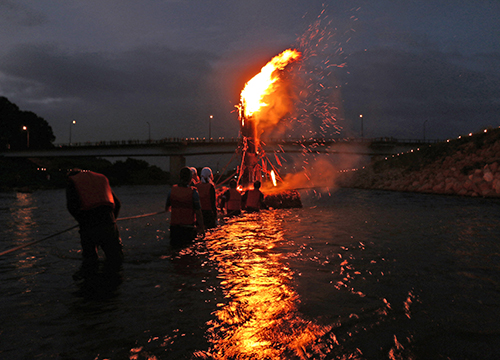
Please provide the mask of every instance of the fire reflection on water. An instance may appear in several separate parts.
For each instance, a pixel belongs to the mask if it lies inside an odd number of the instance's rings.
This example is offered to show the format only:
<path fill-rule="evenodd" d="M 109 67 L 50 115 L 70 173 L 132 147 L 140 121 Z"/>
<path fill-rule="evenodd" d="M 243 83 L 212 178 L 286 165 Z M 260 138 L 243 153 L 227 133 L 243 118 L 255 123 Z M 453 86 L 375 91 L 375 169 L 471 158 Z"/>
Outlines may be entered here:
<path fill-rule="evenodd" d="M 264 212 L 230 220 L 213 238 L 207 237 L 207 247 L 212 255 L 212 259 L 217 265 L 222 288 L 227 301 L 218 305 L 214 320 L 209 322 L 210 328 L 208 332 L 211 345 L 210 354 L 214 359 L 253 358 L 280 359 L 293 357 L 308 358 L 304 349 L 314 347 L 314 342 L 331 329 L 329 326 L 321 326 L 303 318 L 298 310 L 300 299 L 293 287 L 293 272 L 286 264 L 285 254 L 272 251 L 274 247 L 284 241 L 283 230 L 279 212 Z"/>
<path fill-rule="evenodd" d="M 37 232 L 38 223 L 33 219 L 35 218 L 33 213 L 36 208 L 33 194 L 28 193 L 16 192 L 16 200 L 10 208 L 10 220 L 7 224 L 7 228 L 10 228 L 12 242 L 9 247 L 22 245 L 29 241 L 33 240 L 33 233 Z M 27 256 L 26 258 L 25 252 L 17 252 L 18 260 L 14 262 L 14 266 L 19 270 L 27 271 L 25 270 L 30 268 L 30 274 L 35 275 L 41 270 L 36 268 L 39 259 L 35 256 Z M 31 277 L 26 276 L 19 279 L 19 283 L 23 283 L 23 293 L 29 293 L 32 291 L 33 284 L 35 280 Z"/>
<path fill-rule="evenodd" d="M 11 208 L 12 224 L 12 228 L 14 231 L 13 238 L 16 245 L 20 245 L 26 241 L 31 240 L 30 236 L 32 229 L 36 227 L 33 221 L 33 198 L 32 194 L 28 193 L 24 193 L 18 192 L 16 195 L 16 204 Z"/>

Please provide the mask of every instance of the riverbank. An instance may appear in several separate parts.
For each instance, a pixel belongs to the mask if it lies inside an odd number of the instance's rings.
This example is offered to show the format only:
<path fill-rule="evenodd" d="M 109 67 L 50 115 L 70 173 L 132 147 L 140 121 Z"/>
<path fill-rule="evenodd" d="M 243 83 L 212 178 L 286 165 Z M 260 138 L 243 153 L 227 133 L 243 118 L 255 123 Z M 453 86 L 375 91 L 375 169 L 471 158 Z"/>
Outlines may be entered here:
<path fill-rule="evenodd" d="M 420 148 L 414 149 L 409 152 L 374 161 L 364 168 L 353 171 L 342 173 L 339 179 L 339 185 L 345 187 L 440 194 L 480 197 L 500 197 L 500 129 L 486 129 L 480 132 Z"/>
<path fill-rule="evenodd" d="M 0 158 L 0 192 L 16 191 L 21 192 L 32 192 L 36 190 L 64 188 L 66 186 L 68 169 L 75 168 L 86 169 L 102 173 L 107 176 L 112 186 L 133 185 L 158 185 L 170 183 L 170 174 L 153 165 L 149 165 L 146 161 L 128 158 L 124 161 L 117 161 L 113 163 L 103 158 L 84 157 L 86 158 L 40 158 L 18 159 Z"/>

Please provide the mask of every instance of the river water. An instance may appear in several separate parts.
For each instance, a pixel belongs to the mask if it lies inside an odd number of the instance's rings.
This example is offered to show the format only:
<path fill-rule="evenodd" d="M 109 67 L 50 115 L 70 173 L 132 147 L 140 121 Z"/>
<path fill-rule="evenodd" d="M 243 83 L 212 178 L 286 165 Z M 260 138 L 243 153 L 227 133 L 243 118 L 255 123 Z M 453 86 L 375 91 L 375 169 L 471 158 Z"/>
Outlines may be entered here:
<path fill-rule="evenodd" d="M 169 247 L 167 214 L 163 214 L 119 222 L 126 257 L 122 282 L 74 283 L 72 276 L 81 262 L 78 232 L 74 229 L 33 245 L 0 257 L 1 304 L 0 327 L 0 359 L 500 359 L 500 201 L 494 200 L 347 189 L 329 193 L 302 192 L 303 209 L 267 211 L 234 218 L 207 235 L 204 240 L 182 250 Z M 31 193 L 0 193 L 0 252 L 53 234 L 76 225 L 66 210 L 63 190 L 48 190 Z M 162 211 L 168 188 L 157 186 L 115 188 L 123 204 L 121 218 Z"/>

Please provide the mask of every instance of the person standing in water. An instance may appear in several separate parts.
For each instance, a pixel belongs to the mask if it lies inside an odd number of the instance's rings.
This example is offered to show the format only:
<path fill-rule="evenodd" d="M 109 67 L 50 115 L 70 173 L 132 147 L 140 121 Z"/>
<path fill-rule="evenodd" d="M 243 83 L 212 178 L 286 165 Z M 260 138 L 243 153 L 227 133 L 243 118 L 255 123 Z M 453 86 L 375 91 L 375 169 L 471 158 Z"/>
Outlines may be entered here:
<path fill-rule="evenodd" d="M 211 169 L 208 167 L 204 167 L 201 172 L 201 178 L 200 182 L 196 186 L 200 197 L 201 209 L 203 216 L 204 224 L 207 229 L 213 228 L 217 226 L 217 215 L 216 194 L 215 187 L 213 181 L 213 175 Z"/>
<path fill-rule="evenodd" d="M 258 211 L 267 207 L 264 200 L 264 194 L 260 190 L 261 182 L 257 180 L 254 183 L 254 188 L 246 191 L 242 197 L 242 201 L 245 205 L 245 209 L 250 212 Z"/>
<path fill-rule="evenodd" d="M 237 189 L 237 182 L 235 179 L 231 179 L 229 183 L 229 189 L 222 194 L 221 203 L 221 208 L 225 207 L 227 216 L 236 216 L 241 214 L 242 204 L 242 197 L 241 193 Z"/>
<path fill-rule="evenodd" d="M 198 191 L 190 184 L 192 180 L 192 173 L 190 167 L 185 167 L 181 169 L 179 183 L 172 187 L 167 197 L 165 211 L 171 211 L 170 230 L 170 241 L 173 246 L 181 246 L 191 242 L 196 238 L 197 232 L 204 234 L 205 230 Z"/>
<path fill-rule="evenodd" d="M 99 262 L 97 248 L 101 247 L 105 254 L 104 270 L 108 273 L 118 272 L 121 268 L 123 260 L 123 254 L 122 245 L 116 221 L 121 207 L 121 203 L 112 190 L 105 175 L 93 172 L 77 169 L 69 172 L 66 190 L 67 208 L 70 213 L 78 222 L 81 241 L 83 262 L 79 271 L 73 275 L 74 280 L 78 280 L 90 277 L 96 274 L 99 268 Z"/>

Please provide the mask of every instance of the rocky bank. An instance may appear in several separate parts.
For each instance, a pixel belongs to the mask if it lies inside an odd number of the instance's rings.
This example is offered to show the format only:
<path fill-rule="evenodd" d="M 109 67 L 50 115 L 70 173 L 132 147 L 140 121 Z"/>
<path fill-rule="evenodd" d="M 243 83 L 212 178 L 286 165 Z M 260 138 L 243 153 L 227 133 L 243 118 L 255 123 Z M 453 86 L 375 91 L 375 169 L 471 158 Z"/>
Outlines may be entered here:
<path fill-rule="evenodd" d="M 500 197 L 500 129 L 486 129 L 480 132 L 441 142 L 414 149 L 409 152 L 377 160 L 362 169 L 343 173 L 339 181 L 340 186 L 370 189 L 457 195 L 463 196 Z"/>

